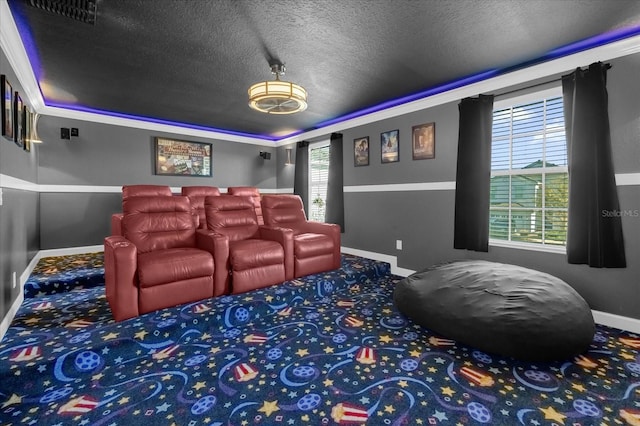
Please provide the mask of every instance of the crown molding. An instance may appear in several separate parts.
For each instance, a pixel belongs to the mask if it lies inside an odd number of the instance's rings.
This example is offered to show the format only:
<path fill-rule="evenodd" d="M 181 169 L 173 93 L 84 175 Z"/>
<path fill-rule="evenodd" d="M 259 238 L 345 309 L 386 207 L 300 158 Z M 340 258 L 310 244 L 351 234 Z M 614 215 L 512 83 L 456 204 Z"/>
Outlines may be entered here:
<path fill-rule="evenodd" d="M 41 115 L 95 122 L 105 124 L 178 134 L 183 135 L 273 147 L 274 141 L 257 137 L 250 137 L 182 126 L 159 123 L 139 119 L 111 115 L 50 106 L 46 105 L 10 9 L 7 0 L 0 0 L 0 48 L 4 51 L 13 70 L 24 92 L 23 100 L 27 102 L 35 112 Z"/>
<path fill-rule="evenodd" d="M 275 145 L 280 146 L 288 145 L 300 141 L 314 138 L 356 127 L 434 107 L 452 102 L 457 102 L 461 99 L 479 94 L 494 92 L 539 79 L 558 76 L 569 72 L 579 67 L 583 67 L 597 61 L 606 61 L 640 52 L 640 34 L 628 38 L 538 64 L 459 87 L 404 104 L 310 131 L 292 137 L 279 140 Z"/>
<path fill-rule="evenodd" d="M 555 76 L 598 61 L 605 61 L 640 52 L 640 34 L 593 48 L 465 85 L 448 90 L 442 85 L 442 92 L 400 105 L 381 110 L 274 141 L 270 139 L 238 135 L 177 125 L 166 124 L 137 119 L 56 107 L 46 106 L 25 49 L 8 5 L 7 0 L 0 0 L 0 46 L 7 56 L 10 64 L 16 73 L 31 106 L 39 114 L 141 129 L 265 146 L 285 146 L 301 141 L 325 136 L 329 134 L 441 105 L 479 94 L 492 92 L 538 79 Z M 461 81 L 451 83 L 460 86 Z"/>
<path fill-rule="evenodd" d="M 5 53 L 8 59 L 10 65 L 16 74 L 24 92 L 22 97 L 31 107 L 34 111 L 39 113 L 45 104 L 23 44 L 16 25 L 10 10 L 7 0 L 0 0 L 0 47 Z"/>
<path fill-rule="evenodd" d="M 150 130 L 156 132 L 163 132 L 196 137 L 219 140 L 227 142 L 243 143 L 268 147 L 274 147 L 274 142 L 269 140 L 224 133 L 201 129 L 195 129 L 190 127 L 165 124 L 131 118 L 121 117 L 110 115 L 49 106 L 44 106 L 38 112 L 43 115 L 86 121 L 145 130 Z"/>

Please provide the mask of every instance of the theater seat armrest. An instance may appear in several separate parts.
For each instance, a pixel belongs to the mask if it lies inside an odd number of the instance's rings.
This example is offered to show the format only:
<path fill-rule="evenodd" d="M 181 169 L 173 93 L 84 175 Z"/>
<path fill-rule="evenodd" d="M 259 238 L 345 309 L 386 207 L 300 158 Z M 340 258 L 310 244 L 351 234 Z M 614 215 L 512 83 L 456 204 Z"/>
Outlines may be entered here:
<path fill-rule="evenodd" d="M 202 229 L 196 229 L 196 244 L 198 248 L 204 250 L 208 252 L 215 257 L 215 232 L 210 230 Z"/>
<path fill-rule="evenodd" d="M 268 226 L 264 225 L 259 227 L 260 237 L 262 239 L 272 240 L 281 243 L 283 246 L 290 241 L 292 244 L 294 232 L 291 228 L 272 226 Z"/>
<path fill-rule="evenodd" d="M 295 230 L 298 232 L 313 233 L 324 234 L 328 236 L 332 239 L 334 245 L 333 266 L 335 270 L 341 267 L 341 230 L 339 225 L 335 224 L 311 221 L 302 224 Z"/>
<path fill-rule="evenodd" d="M 123 214 L 121 213 L 114 213 L 111 217 L 111 235 L 114 236 L 121 236 L 122 234 L 122 224 Z"/>
<path fill-rule="evenodd" d="M 306 233 L 316 233 L 330 235 L 337 233 L 339 236 L 340 232 L 340 226 L 336 224 L 327 223 L 312 221 L 307 221 L 306 223 L 296 224 L 299 231 Z"/>
<path fill-rule="evenodd" d="M 282 245 L 284 250 L 285 262 L 285 280 L 292 280 L 294 277 L 294 246 L 293 241 L 294 231 L 291 229 L 282 227 L 268 226 L 259 226 L 260 236 L 261 239 L 275 241 Z"/>
<path fill-rule="evenodd" d="M 196 232 L 197 244 L 198 248 L 205 250 L 213 255 L 214 263 L 214 296 L 217 296 L 229 293 L 230 289 L 229 258 L 229 240 L 227 236 L 219 234 L 214 231 L 206 229 L 198 229 Z"/>
<path fill-rule="evenodd" d="M 104 239 L 104 257 L 105 279 L 105 288 L 107 299 L 112 311 L 115 320 L 118 321 L 139 316 L 138 301 L 137 258 L 137 249 L 135 245 L 122 236 L 109 236 Z"/>

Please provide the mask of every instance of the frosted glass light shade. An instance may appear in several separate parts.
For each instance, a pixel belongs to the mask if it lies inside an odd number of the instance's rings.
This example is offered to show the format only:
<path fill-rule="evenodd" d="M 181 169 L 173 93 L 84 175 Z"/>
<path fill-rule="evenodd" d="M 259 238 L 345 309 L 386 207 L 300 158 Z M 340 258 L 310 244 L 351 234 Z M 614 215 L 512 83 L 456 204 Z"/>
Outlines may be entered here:
<path fill-rule="evenodd" d="M 266 81 L 255 84 L 250 87 L 248 91 L 249 99 L 249 106 L 258 111 L 270 114 L 290 114 L 304 111 L 307 107 L 307 93 L 305 89 L 298 85 L 293 83 L 277 79 L 272 81 Z"/>

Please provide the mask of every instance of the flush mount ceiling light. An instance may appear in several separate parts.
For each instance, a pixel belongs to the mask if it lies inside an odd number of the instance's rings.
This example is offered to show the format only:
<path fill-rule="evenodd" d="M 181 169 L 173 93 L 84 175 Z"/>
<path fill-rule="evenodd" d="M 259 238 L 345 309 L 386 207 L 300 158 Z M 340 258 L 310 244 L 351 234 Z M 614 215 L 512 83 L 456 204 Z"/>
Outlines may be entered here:
<path fill-rule="evenodd" d="M 280 80 L 280 78 L 285 72 L 285 65 L 279 62 L 270 62 L 271 71 L 275 76 L 275 80 L 271 81 L 264 81 L 253 85 L 248 89 L 249 101 L 249 106 L 258 111 L 270 114 L 291 114 L 303 111 L 307 108 L 307 93 L 304 88 L 296 84 L 289 82 Z"/>

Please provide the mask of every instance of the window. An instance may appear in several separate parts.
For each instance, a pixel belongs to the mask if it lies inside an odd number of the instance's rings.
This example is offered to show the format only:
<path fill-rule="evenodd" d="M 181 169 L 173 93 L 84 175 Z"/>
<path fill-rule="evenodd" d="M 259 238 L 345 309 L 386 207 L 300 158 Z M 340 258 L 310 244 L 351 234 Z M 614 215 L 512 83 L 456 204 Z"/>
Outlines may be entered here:
<path fill-rule="evenodd" d="M 310 184 L 309 195 L 309 220 L 325 222 L 325 214 L 327 191 L 329 160 L 329 145 L 327 142 L 309 146 L 309 180 Z"/>
<path fill-rule="evenodd" d="M 511 100 L 511 106 L 506 107 L 504 102 L 496 103 L 493 115 L 490 206 L 490 221 L 489 225 L 490 239 L 498 245 L 498 240 L 552 247 L 566 246 L 568 193 L 568 176 L 566 143 L 564 123 L 563 101 L 556 88 L 553 96 L 540 95 L 534 100 Z"/>

